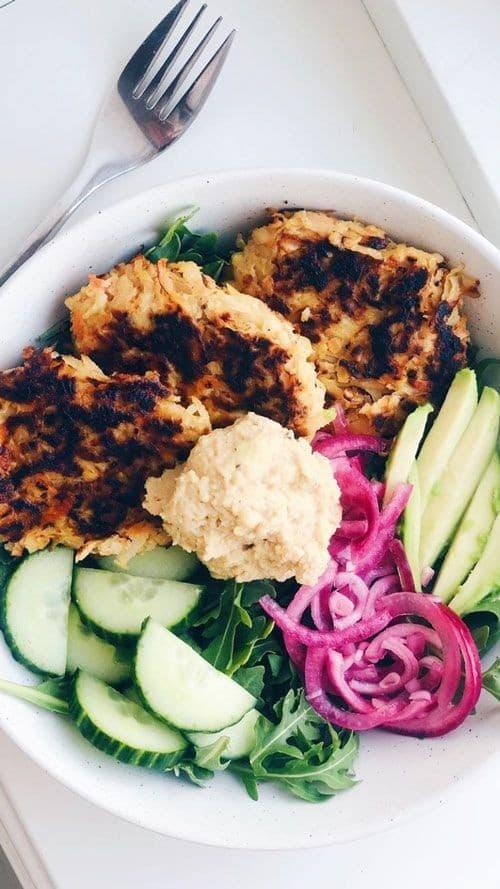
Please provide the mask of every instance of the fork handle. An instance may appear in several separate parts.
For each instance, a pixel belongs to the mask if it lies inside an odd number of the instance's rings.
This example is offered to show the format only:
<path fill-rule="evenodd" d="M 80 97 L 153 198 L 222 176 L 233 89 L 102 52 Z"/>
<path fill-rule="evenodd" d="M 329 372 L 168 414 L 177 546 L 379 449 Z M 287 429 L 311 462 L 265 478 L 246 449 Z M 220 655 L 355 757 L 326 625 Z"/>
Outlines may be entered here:
<path fill-rule="evenodd" d="M 96 171 L 90 152 L 77 177 L 59 199 L 47 215 L 31 233 L 21 249 L 0 271 L 0 285 L 1 287 L 31 256 L 51 240 L 83 202 L 101 186 L 127 172 L 140 166 L 150 159 L 155 154 L 149 149 L 126 161 L 103 163 Z"/>

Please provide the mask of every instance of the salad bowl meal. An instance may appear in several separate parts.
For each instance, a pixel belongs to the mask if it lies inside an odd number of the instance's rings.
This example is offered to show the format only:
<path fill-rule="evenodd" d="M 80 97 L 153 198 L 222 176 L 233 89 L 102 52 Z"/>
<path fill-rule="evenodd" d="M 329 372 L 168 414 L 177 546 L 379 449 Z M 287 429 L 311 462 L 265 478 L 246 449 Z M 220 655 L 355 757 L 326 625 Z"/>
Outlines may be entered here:
<path fill-rule="evenodd" d="M 500 629 L 499 316 L 500 253 L 475 232 L 440 209 L 388 186 L 331 172 L 269 170 L 198 177 L 158 188 L 85 221 L 42 250 L 2 291 L 0 385 L 0 724 L 27 753 L 66 785 L 122 817 L 169 835 L 208 843 L 251 848 L 290 848 L 346 841 L 421 812 L 480 767 L 499 771 L 500 661 L 494 657 Z"/>

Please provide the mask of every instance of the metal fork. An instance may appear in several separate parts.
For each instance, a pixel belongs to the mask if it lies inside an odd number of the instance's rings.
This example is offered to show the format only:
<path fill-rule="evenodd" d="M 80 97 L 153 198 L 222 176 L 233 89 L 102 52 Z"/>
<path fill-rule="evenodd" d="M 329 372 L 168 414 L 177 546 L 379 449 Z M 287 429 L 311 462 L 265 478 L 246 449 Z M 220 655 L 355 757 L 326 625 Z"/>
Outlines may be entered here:
<path fill-rule="evenodd" d="M 79 206 L 94 192 L 103 185 L 127 172 L 142 166 L 175 142 L 189 127 L 203 106 L 215 83 L 227 57 L 235 32 L 231 32 L 210 58 L 181 97 L 177 98 L 181 87 L 206 48 L 222 19 L 218 18 L 207 31 L 175 75 L 172 70 L 206 7 L 205 3 L 179 38 L 164 61 L 159 65 L 173 31 L 189 0 L 179 0 L 134 53 L 119 77 L 117 85 L 105 102 L 97 118 L 87 155 L 79 174 L 48 215 L 31 234 L 22 249 L 0 272 L 0 286 L 29 258 L 41 247 L 52 239 Z M 124 136 L 123 127 L 129 125 L 130 132 L 126 133 L 127 153 L 123 152 Z"/>

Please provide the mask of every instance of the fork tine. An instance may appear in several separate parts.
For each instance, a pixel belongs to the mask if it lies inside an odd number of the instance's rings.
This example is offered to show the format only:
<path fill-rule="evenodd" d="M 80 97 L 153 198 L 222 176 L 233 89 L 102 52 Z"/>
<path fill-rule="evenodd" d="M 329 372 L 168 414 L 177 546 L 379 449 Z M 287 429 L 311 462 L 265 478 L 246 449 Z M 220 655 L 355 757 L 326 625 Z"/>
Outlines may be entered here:
<path fill-rule="evenodd" d="M 160 119 L 164 119 L 164 115 L 168 110 L 168 104 L 187 77 L 218 26 L 222 22 L 222 17 L 219 17 L 207 32 L 181 69 L 171 83 L 159 97 L 156 104 L 161 101 L 161 106 L 158 110 L 158 115 Z"/>
<path fill-rule="evenodd" d="M 161 96 L 166 82 L 166 77 L 202 15 L 207 7 L 206 2 L 202 6 L 178 41 L 176 45 L 149 84 L 147 88 L 148 95 L 143 94 L 146 101 L 146 107 L 149 109 L 153 108 Z"/>
<path fill-rule="evenodd" d="M 122 88 L 126 89 L 131 93 L 141 87 L 142 82 L 146 80 L 151 67 L 158 53 L 171 33 L 189 0 L 180 0 L 159 23 L 148 36 L 133 55 L 123 70 L 118 81 L 118 89 L 120 93 Z"/>
<path fill-rule="evenodd" d="M 224 64 L 234 38 L 236 31 L 232 30 L 205 66 L 193 83 L 184 94 L 168 116 L 164 111 L 160 110 L 159 118 L 162 123 L 167 123 L 170 133 L 170 143 L 181 136 L 194 120 L 206 101 L 217 79 Z"/>

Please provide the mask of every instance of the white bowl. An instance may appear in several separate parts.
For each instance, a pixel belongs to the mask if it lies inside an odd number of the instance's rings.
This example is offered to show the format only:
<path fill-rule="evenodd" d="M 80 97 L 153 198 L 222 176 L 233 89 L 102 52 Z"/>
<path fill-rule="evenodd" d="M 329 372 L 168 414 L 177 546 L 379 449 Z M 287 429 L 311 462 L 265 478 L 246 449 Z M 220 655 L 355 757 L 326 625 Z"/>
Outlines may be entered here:
<path fill-rule="evenodd" d="M 117 763 L 92 748 L 65 719 L 38 710 L 25 703 L 2 696 L 0 704 L 0 725 L 20 748 L 65 785 L 104 808 L 132 822 L 170 836 L 216 845 L 254 849 L 292 849 L 343 842 L 386 828 L 437 803 L 464 778 L 470 779 L 480 765 L 499 770 L 500 710 L 491 697 L 483 694 L 476 713 L 457 731 L 444 739 L 421 741 L 375 731 L 361 738 L 361 752 L 355 767 L 359 785 L 321 805 L 303 803 L 269 786 L 262 787 L 260 802 L 252 802 L 233 777 L 224 773 L 202 790 L 160 774 Z M 262 219 L 265 207 L 333 208 L 340 215 L 377 223 L 399 239 L 441 253 L 452 263 L 464 262 L 469 272 L 481 279 L 482 297 L 468 307 L 474 339 L 486 353 L 500 352 L 500 324 L 497 307 L 500 282 L 500 252 L 472 229 L 446 212 L 410 194 L 376 182 L 329 171 L 283 170 L 257 170 L 198 176 L 157 188 L 114 206 L 77 225 L 38 253 L 1 291 L 0 355 L 3 367 L 17 363 L 22 348 L 59 316 L 64 296 L 80 287 L 90 270 L 99 273 L 152 241 L 161 222 L 193 204 L 201 208 L 193 226 L 231 234 L 247 230 Z M 0 644 L 0 676 L 16 681 L 31 681 L 30 673 L 14 662 L 2 640 Z"/>

